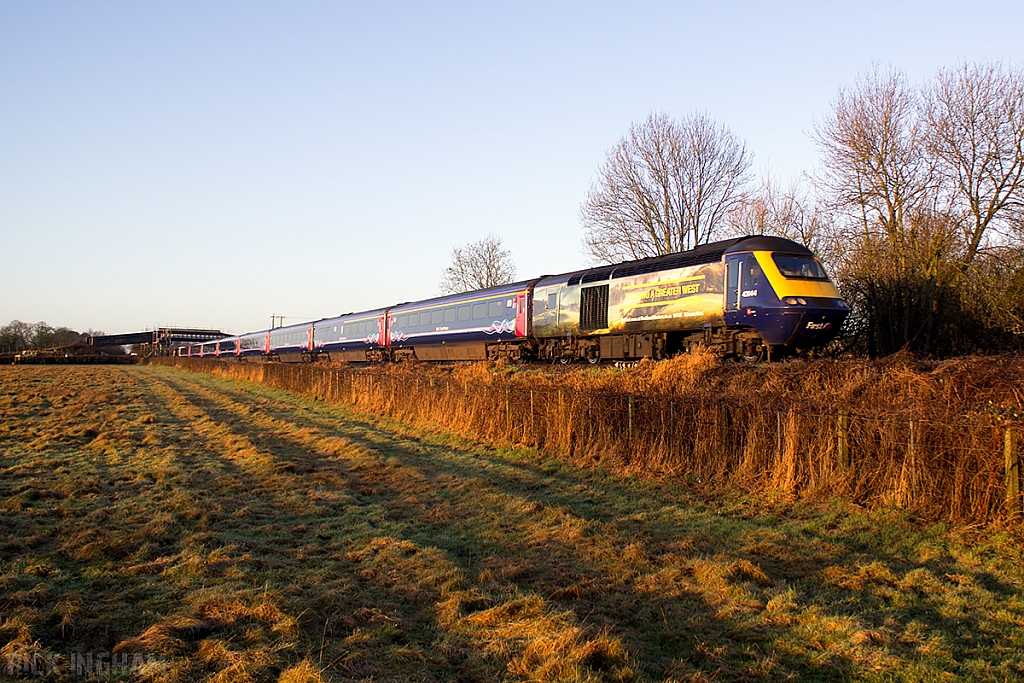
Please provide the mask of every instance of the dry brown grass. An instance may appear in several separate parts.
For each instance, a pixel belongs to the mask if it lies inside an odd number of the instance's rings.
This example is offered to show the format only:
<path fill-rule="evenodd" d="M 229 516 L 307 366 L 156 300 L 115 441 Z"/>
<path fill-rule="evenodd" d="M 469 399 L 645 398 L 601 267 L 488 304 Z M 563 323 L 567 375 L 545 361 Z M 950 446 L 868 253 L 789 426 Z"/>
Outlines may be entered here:
<path fill-rule="evenodd" d="M 633 466 L 612 449 L 599 468 L 575 468 L 550 452 L 505 446 L 498 430 L 491 445 L 474 430 L 491 423 L 464 396 L 475 381 L 503 404 L 506 390 L 556 396 L 571 382 L 601 384 L 594 396 L 614 395 L 616 381 L 642 383 L 647 367 L 566 378 L 513 368 L 461 365 L 456 371 L 396 369 L 324 378 L 323 369 L 264 369 L 265 380 L 291 381 L 302 372 L 345 396 L 354 384 L 359 410 L 263 386 L 166 368 L 0 368 L 0 513 L 11 532 L 0 541 L 0 653 L 7 663 L 72 663 L 84 653 L 108 653 L 127 668 L 114 676 L 158 683 L 202 681 L 507 681 L 903 680 L 1011 680 L 1024 675 L 1024 561 L 1015 538 L 997 530 L 974 536 L 923 525 L 897 509 L 866 510 L 844 503 L 805 505 L 792 495 L 748 495 L 683 485 L 673 476 L 623 477 Z M 470 440 L 409 424 L 438 417 L 461 418 Z M 711 383 L 721 368 L 686 366 Z M 437 406 L 399 401 L 401 388 Z M 401 420 L 373 414 L 373 406 L 387 404 Z"/>
<path fill-rule="evenodd" d="M 302 393 L 491 442 L 531 445 L 580 465 L 598 466 L 645 477 L 669 475 L 712 488 L 743 490 L 770 498 L 781 496 L 820 500 L 841 496 L 866 507 L 897 506 L 929 518 L 973 524 L 1000 521 L 1006 518 L 1003 447 L 1005 429 L 1019 427 L 1024 410 L 1024 360 L 1016 358 L 975 358 L 924 364 L 902 355 L 874 363 L 863 361 L 807 361 L 751 367 L 722 365 L 714 355 L 697 353 L 658 362 L 641 362 L 629 368 L 589 368 L 560 372 L 487 363 L 464 364 L 451 368 L 405 365 L 369 369 L 168 359 L 160 362 Z M 839 446 L 843 437 L 847 445 L 845 458 Z M 845 414 L 846 426 L 840 429 L 840 412 Z"/>

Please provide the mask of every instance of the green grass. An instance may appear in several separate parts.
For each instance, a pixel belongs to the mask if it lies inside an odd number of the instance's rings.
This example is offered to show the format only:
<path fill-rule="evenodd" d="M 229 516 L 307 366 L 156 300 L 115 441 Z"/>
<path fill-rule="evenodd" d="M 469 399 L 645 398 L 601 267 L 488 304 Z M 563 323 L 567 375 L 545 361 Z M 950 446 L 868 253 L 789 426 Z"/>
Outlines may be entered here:
<path fill-rule="evenodd" d="M 51 663 L 98 651 L 160 656 L 131 675 L 142 680 L 578 681 L 583 680 L 1010 680 L 1024 676 L 1024 565 L 1016 531 L 953 530 L 921 524 L 902 511 L 863 511 L 841 501 L 819 506 L 712 493 L 665 482 L 633 480 L 576 468 L 529 449 L 499 449 L 256 386 L 155 366 L 122 368 L 0 368 L 0 515 L 6 532 L 0 550 L 0 658 L 35 652 Z M 49 678 L 74 678 L 59 668 Z"/>

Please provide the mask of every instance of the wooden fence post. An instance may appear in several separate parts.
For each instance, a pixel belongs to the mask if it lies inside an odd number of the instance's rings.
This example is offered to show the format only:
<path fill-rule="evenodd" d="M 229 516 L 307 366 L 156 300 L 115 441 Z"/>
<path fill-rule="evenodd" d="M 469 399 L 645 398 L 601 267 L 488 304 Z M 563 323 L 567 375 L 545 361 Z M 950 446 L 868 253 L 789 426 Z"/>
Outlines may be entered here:
<path fill-rule="evenodd" d="M 536 446 L 535 439 L 536 432 L 535 425 L 534 398 L 534 392 L 532 389 L 530 392 L 530 439 L 533 440 Z"/>
<path fill-rule="evenodd" d="M 505 391 L 506 433 L 511 440 L 512 426 L 511 419 L 510 396 L 510 387 L 506 384 Z"/>
<path fill-rule="evenodd" d="M 849 435 L 849 415 L 847 410 L 844 408 L 839 410 L 837 428 L 837 441 L 838 459 L 841 467 L 846 468 L 850 467 L 850 455 L 848 439 Z"/>
<path fill-rule="evenodd" d="M 899 506 L 906 508 L 912 505 L 916 491 L 917 468 L 916 457 L 916 446 L 917 436 L 915 432 L 915 420 L 909 420 L 909 439 L 908 448 L 901 471 L 897 496 Z"/>
<path fill-rule="evenodd" d="M 727 413 L 725 405 L 719 402 L 717 411 L 718 415 L 718 425 L 717 423 L 719 454 L 723 458 L 727 455 L 728 439 Z"/>
<path fill-rule="evenodd" d="M 1008 515 L 1015 516 L 1021 514 L 1021 502 L 1019 468 L 1016 431 L 1012 426 L 1008 426 L 1005 431 L 1004 448 L 1006 495 L 1006 507 Z"/>
<path fill-rule="evenodd" d="M 633 395 L 629 395 L 628 400 L 628 416 L 627 439 L 627 448 L 631 447 L 633 440 L 634 421 L 635 409 L 635 399 Z"/>
<path fill-rule="evenodd" d="M 558 390 L 558 406 L 556 418 L 558 424 L 564 427 L 568 427 L 571 431 L 571 424 L 565 413 L 564 399 L 563 390 Z M 565 431 L 560 430 L 556 430 L 556 434 L 560 436 Z"/>
<path fill-rule="evenodd" d="M 783 453 L 783 423 L 781 411 L 777 411 L 777 457 L 779 462 L 781 462 Z"/>

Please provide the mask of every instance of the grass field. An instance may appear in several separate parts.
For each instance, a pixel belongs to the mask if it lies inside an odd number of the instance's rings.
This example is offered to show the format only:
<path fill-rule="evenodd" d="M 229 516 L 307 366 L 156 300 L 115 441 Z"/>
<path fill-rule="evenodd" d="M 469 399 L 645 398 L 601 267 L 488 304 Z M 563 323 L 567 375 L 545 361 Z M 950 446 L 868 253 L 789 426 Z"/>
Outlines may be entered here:
<path fill-rule="evenodd" d="M 413 681 L 577 680 L 1013 680 L 1024 676 L 1024 564 L 1017 532 L 954 530 L 919 523 L 901 511 L 861 511 L 841 502 L 817 506 L 728 495 L 574 468 L 529 449 L 502 450 L 253 385 L 157 367 L 0 367 L 0 544 L 0 658 L 8 673 L 26 675 L 26 661 L 55 679 L 74 679 L 84 656 L 141 666 L 114 670 L 114 676 L 154 681 L 333 680 Z"/>

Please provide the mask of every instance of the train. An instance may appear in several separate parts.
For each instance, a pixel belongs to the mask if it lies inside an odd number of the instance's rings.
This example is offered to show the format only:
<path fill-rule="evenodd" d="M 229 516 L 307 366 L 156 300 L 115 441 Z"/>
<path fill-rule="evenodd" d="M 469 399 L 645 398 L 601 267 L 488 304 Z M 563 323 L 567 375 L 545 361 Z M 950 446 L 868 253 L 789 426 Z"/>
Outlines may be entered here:
<path fill-rule="evenodd" d="M 777 358 L 826 345 L 835 338 L 849 313 L 848 306 L 818 258 L 809 249 L 791 240 L 772 236 L 745 236 L 702 245 L 687 251 L 531 279 L 475 291 L 447 295 L 178 347 L 176 356 L 291 362 L 342 360 L 352 362 L 491 360 L 569 362 L 631 361 L 645 358 L 659 359 L 703 345 L 728 356 L 752 361 Z"/>

